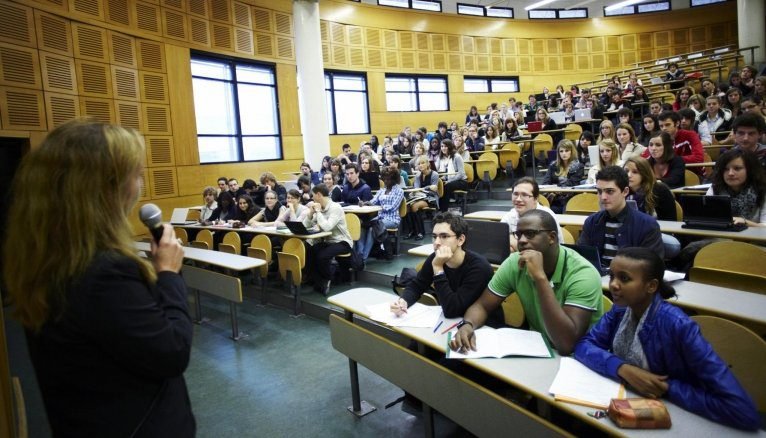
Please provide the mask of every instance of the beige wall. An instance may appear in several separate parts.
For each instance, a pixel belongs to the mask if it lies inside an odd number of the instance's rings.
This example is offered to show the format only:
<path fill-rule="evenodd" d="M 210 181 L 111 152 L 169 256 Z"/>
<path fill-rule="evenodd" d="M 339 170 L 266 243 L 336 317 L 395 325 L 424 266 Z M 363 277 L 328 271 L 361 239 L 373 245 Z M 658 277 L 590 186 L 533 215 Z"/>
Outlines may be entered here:
<path fill-rule="evenodd" d="M 74 116 L 88 116 L 138 129 L 145 135 L 147 146 L 147 167 L 142 201 L 153 201 L 165 210 L 199 203 L 202 186 L 214 184 L 217 177 L 256 178 L 263 171 L 283 172 L 295 169 L 304 157 L 298 107 L 291 1 L 234 0 L 7 0 L 0 2 L 0 135 L 29 137 L 34 148 L 47 132 Z M 508 95 L 467 94 L 462 91 L 462 75 L 520 75 L 522 96 L 545 85 L 550 87 L 591 79 L 603 72 L 628 66 L 633 62 L 736 42 L 736 16 L 729 4 L 634 17 L 550 22 L 479 18 L 378 7 L 340 0 L 320 1 L 323 54 L 326 68 L 367 72 L 372 133 L 395 135 L 404 125 L 434 127 L 438 121 L 462 121 L 468 106 L 507 100 Z M 276 65 L 284 161 L 199 165 L 189 59 L 191 49 L 269 62 Z M 448 78 L 451 112 L 395 113 L 386 112 L 384 81 L 386 72 L 445 74 Z M 331 147 L 336 153 L 345 141 L 355 145 L 369 135 L 331 137 Z"/>

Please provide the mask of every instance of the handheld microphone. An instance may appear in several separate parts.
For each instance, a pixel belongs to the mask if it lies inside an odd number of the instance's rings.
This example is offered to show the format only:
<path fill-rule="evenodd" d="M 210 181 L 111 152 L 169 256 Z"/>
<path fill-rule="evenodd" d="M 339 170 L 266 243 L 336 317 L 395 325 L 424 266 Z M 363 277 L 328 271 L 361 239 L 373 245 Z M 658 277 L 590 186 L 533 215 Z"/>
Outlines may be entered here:
<path fill-rule="evenodd" d="M 144 205 L 140 208 L 139 215 L 141 221 L 150 231 L 156 243 L 159 243 L 163 233 L 162 218 L 162 213 L 158 206 L 152 203 L 149 203 Z"/>

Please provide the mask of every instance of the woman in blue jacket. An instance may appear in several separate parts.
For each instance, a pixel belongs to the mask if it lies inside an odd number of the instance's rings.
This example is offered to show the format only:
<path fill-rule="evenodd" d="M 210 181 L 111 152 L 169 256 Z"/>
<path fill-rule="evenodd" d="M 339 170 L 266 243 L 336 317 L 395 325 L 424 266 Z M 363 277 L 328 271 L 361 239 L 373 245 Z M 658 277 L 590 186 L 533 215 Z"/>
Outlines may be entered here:
<path fill-rule="evenodd" d="M 600 374 L 624 382 L 641 395 L 652 398 L 666 397 L 676 405 L 716 422 L 741 429 L 754 430 L 760 428 L 760 417 L 754 404 L 724 362 L 701 335 L 698 325 L 677 307 L 664 301 L 675 295 L 674 289 L 663 281 L 664 263 L 655 253 L 645 248 L 632 247 L 619 250 L 610 267 L 610 289 L 615 305 L 579 342 L 575 348 L 575 358 Z"/>

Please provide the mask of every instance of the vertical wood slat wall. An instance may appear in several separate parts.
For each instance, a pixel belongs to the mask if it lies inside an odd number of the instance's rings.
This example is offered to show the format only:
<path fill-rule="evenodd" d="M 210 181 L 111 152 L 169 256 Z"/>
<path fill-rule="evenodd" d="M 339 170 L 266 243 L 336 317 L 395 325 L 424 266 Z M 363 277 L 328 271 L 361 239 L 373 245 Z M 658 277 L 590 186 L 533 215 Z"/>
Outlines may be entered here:
<path fill-rule="evenodd" d="M 0 130 L 44 133 L 73 117 L 85 115 L 139 129 L 147 138 L 147 167 L 143 200 L 158 200 L 168 207 L 187 205 L 198 200 L 199 189 L 221 175 L 253 178 L 268 168 L 281 173 L 302 157 L 303 150 L 297 106 L 297 87 L 291 6 L 289 1 L 245 0 L 7 0 L 0 2 Z M 477 95 L 462 93 L 462 74 L 520 74 L 523 91 L 531 90 L 537 82 L 561 73 L 579 74 L 586 78 L 605 70 L 625 66 L 632 62 L 736 42 L 736 24 L 730 14 L 697 25 L 689 18 L 674 29 L 648 31 L 646 23 L 633 26 L 625 34 L 552 38 L 533 36 L 515 37 L 506 29 L 491 37 L 462 28 L 463 17 L 425 14 L 423 20 L 436 20 L 440 24 L 425 31 L 406 30 L 408 18 L 417 11 L 394 11 L 398 23 L 349 17 L 349 23 L 320 20 L 325 67 L 368 72 L 373 133 L 390 133 L 406 124 L 430 126 L 463 110 L 466 103 L 476 103 Z M 188 60 L 189 48 L 269 62 L 276 64 L 285 161 L 199 166 Z M 449 75 L 451 113 L 389 113 L 385 112 L 384 72 L 440 73 Z M 367 136 L 333 136 L 333 148 L 345 142 L 355 143 Z M 350 5 L 332 0 L 323 0 L 319 11 Z"/>

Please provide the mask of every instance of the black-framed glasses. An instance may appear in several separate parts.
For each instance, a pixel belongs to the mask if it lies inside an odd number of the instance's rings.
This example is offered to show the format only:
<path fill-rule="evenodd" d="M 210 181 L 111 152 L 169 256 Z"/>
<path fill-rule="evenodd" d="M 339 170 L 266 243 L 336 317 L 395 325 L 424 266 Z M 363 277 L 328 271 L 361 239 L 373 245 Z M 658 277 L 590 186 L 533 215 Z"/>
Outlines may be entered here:
<path fill-rule="evenodd" d="M 516 237 L 517 240 L 521 238 L 522 235 L 528 240 L 532 239 L 538 235 L 539 233 L 553 231 L 548 229 L 530 229 L 528 230 L 517 230 L 511 233 Z"/>
<path fill-rule="evenodd" d="M 512 192 L 511 196 L 512 200 L 514 198 L 523 198 L 527 199 L 532 198 L 535 196 L 532 194 L 530 194 L 522 192 Z"/>

